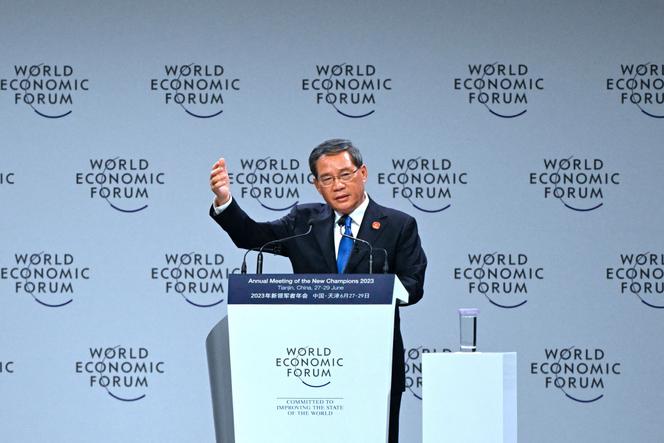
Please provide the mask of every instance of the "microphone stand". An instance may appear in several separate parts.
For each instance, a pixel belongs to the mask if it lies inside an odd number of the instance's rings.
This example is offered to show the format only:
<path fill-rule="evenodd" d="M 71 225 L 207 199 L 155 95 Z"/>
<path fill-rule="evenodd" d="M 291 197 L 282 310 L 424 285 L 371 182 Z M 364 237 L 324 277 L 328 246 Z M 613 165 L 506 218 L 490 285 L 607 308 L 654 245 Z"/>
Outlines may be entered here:
<path fill-rule="evenodd" d="M 266 246 L 277 243 L 308 235 L 312 231 L 314 222 L 311 219 L 308 223 L 308 229 L 305 233 L 297 234 L 283 238 L 279 239 L 272 240 L 262 245 L 258 250 L 256 269 L 256 274 L 262 274 L 263 268 L 263 251 Z"/>
<path fill-rule="evenodd" d="M 369 248 L 369 274 L 372 274 L 373 266 L 373 248 L 371 244 L 367 241 L 359 238 L 353 237 L 344 233 L 341 229 L 344 226 L 340 226 L 340 233 L 343 239 L 343 237 L 345 237 L 349 238 L 354 241 L 353 242 L 357 241 L 361 243 L 366 244 Z"/>

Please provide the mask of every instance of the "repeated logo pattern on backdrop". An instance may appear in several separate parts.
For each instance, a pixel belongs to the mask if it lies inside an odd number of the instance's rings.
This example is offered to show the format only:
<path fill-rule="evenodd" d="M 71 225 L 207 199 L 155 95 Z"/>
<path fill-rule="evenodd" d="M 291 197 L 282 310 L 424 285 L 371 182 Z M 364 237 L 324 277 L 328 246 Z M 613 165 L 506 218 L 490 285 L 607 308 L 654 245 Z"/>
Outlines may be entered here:
<path fill-rule="evenodd" d="M 80 264 L 78 259 L 73 254 L 66 252 L 46 252 L 42 251 L 37 253 L 29 252 L 18 252 L 13 254 L 10 259 L 10 265 L 0 267 L 0 280 L 10 282 L 12 294 L 30 297 L 36 302 L 43 306 L 51 308 L 61 308 L 73 302 L 76 295 L 80 293 L 83 282 L 90 280 L 92 272 L 91 267 Z"/>
<path fill-rule="evenodd" d="M 148 159 L 142 158 L 138 159 L 132 158 L 112 157 L 114 158 L 91 158 L 88 162 L 88 168 L 75 174 L 75 182 L 78 187 L 85 188 L 90 199 L 97 200 L 103 200 L 114 210 L 127 213 L 133 213 L 145 210 L 149 205 L 149 200 L 152 192 L 165 183 L 165 173 L 152 168 Z"/>
<path fill-rule="evenodd" d="M 369 64 L 362 65 L 358 64 L 341 63 L 315 65 L 315 71 L 312 77 L 302 79 L 301 89 L 312 96 L 315 104 L 330 107 L 339 114 L 348 118 L 363 118 L 368 117 L 376 112 L 380 98 L 392 91 L 392 77 L 381 75 L 375 65 Z"/>
<path fill-rule="evenodd" d="M 0 441 L 93 441 L 105 443 L 140 439 L 150 442 L 214 441 L 204 341 L 208 332 L 226 313 L 229 276 L 240 271 L 242 253 L 206 214 L 213 197 L 206 185 L 210 166 L 220 157 L 226 158 L 233 197 L 256 221 L 275 220 L 297 205 L 319 200 L 306 157 L 325 138 L 349 138 L 360 148 L 370 173 L 366 189 L 373 200 L 414 215 L 429 262 L 423 300 L 400 310 L 407 384 L 401 407 L 401 442 L 421 442 L 422 354 L 458 351 L 458 307 L 480 307 L 478 347 L 481 352 L 518 352 L 520 441 L 559 443 L 558 426 L 580 441 L 659 442 L 664 429 L 656 408 L 642 408 L 638 414 L 607 415 L 661 402 L 664 383 L 657 374 L 664 363 L 659 339 L 664 335 L 664 210 L 659 202 L 664 183 L 664 71 L 657 27 L 664 19 L 659 8 L 610 0 L 576 5 L 548 4 L 545 12 L 521 0 L 502 2 L 424 2 L 324 7 L 286 1 L 279 16 L 265 2 L 253 10 L 239 2 L 167 2 L 126 12 L 110 2 L 96 11 L 80 2 L 57 8 L 45 2 L 27 7 L 18 2 L 4 12 L 0 53 L 0 206 Z M 348 357 L 331 343 L 316 343 L 309 328 L 300 339 L 266 357 L 266 371 L 277 373 L 283 383 L 311 393 L 311 398 L 279 399 L 276 406 L 286 421 L 298 415 L 351 414 L 340 399 L 319 398 L 334 381 L 348 376 Z M 271 272 L 289 272 L 288 260 L 270 256 L 264 266 Z M 66 407 L 44 408 L 66 392 Z M 78 23 L 70 17 L 75 7 L 88 15 Z M 115 426 L 96 430 L 99 414 Z"/>
<path fill-rule="evenodd" d="M 615 293 L 622 296 L 633 297 L 649 307 L 655 309 L 664 309 L 664 254 L 648 252 L 644 253 L 624 252 L 618 258 L 618 266 L 606 267 L 606 279 L 610 282 Z"/>
<path fill-rule="evenodd" d="M 450 208 L 458 190 L 469 183 L 468 172 L 461 170 L 447 158 L 392 158 L 390 168 L 377 174 L 377 185 L 386 190 L 393 201 L 404 200 L 408 202 L 414 210 L 426 213 L 438 213 Z"/>
<path fill-rule="evenodd" d="M 618 99 L 619 104 L 631 107 L 639 111 L 645 116 L 657 119 L 664 118 L 664 64 L 648 63 L 637 64 L 631 63 L 620 64 L 617 76 L 606 78 L 606 90 Z"/>
<path fill-rule="evenodd" d="M 75 373 L 86 380 L 86 384 L 90 389 L 105 391 L 108 396 L 116 400 L 124 402 L 135 402 L 145 398 L 155 380 L 165 373 L 166 362 L 153 359 L 149 349 L 145 347 L 126 347 L 118 345 L 111 347 L 90 347 L 86 355 L 86 359 L 75 362 Z"/>
<path fill-rule="evenodd" d="M 531 265 L 528 254 L 522 253 L 513 253 L 493 252 L 491 253 L 467 253 L 467 261 L 463 267 L 455 267 L 453 273 L 454 279 L 466 282 L 466 290 L 467 294 L 475 297 L 484 296 L 489 303 L 496 307 L 505 309 L 518 308 L 527 303 L 529 294 L 537 293 L 532 288 L 544 279 L 544 271 L 543 267 Z M 476 299 L 471 303 L 479 303 Z"/>
<path fill-rule="evenodd" d="M 580 348 L 572 346 L 567 348 L 544 348 L 545 359 L 530 363 L 530 374 L 537 377 L 543 381 L 546 390 L 558 390 L 567 398 L 578 403 L 593 403 L 603 398 L 608 390 L 608 386 L 614 378 L 622 375 L 622 363 L 608 358 L 605 351 L 599 348 L 592 349 L 586 348 Z"/>
<path fill-rule="evenodd" d="M 487 64 L 479 63 L 467 65 L 466 77 L 454 78 L 454 91 L 465 91 L 467 103 L 476 106 L 483 106 L 488 112 L 497 117 L 504 118 L 514 118 L 523 116 L 528 110 L 529 103 L 538 92 L 544 90 L 544 78 L 531 75 L 528 64 L 508 64 L 495 62 Z"/>
<path fill-rule="evenodd" d="M 218 64 L 208 64 L 204 65 L 193 63 L 187 64 L 174 64 L 164 65 L 163 70 L 160 77 L 150 79 L 150 90 L 161 96 L 163 105 L 179 107 L 183 112 L 192 117 L 204 119 L 220 116 L 224 112 L 225 98 L 232 94 L 237 94 L 240 90 L 240 79 L 229 76 L 226 72 L 224 65 Z"/>
<path fill-rule="evenodd" d="M 577 158 L 571 156 L 563 159 L 551 158 L 544 158 L 543 163 L 543 170 L 536 172 L 531 172 L 529 176 L 529 184 L 534 185 L 540 185 L 543 190 L 544 199 L 558 199 L 562 205 L 570 210 L 582 212 L 593 211 L 603 206 L 603 201 L 608 190 L 620 184 L 620 172 L 607 170 L 602 159 Z"/>
<path fill-rule="evenodd" d="M 8 92 L 11 97 L 11 103 L 25 109 L 30 109 L 41 118 L 58 119 L 69 116 L 73 111 L 79 97 L 89 91 L 90 85 L 89 79 L 78 75 L 78 70 L 68 64 L 55 64 L 39 63 L 31 65 L 13 65 L 11 75 L 0 79 L 0 92 Z"/>
<path fill-rule="evenodd" d="M 313 182 L 313 177 L 308 167 L 308 163 L 296 158 L 279 157 L 251 158 L 239 157 L 240 168 L 236 172 L 230 171 L 229 175 L 234 195 L 241 199 L 246 200 L 253 199 L 266 210 L 278 212 L 288 210 L 300 203 L 302 193 L 305 187 L 310 187 Z"/>
<path fill-rule="evenodd" d="M 232 268 L 226 265 L 224 255 L 217 253 L 209 253 L 191 252 L 187 253 L 171 252 L 166 252 L 158 265 L 150 268 L 150 279 L 159 281 L 165 295 L 174 295 L 179 296 L 190 305 L 201 308 L 210 308 L 218 305 L 224 301 L 228 285 L 227 281 L 230 274 L 239 272 L 239 268 Z"/>

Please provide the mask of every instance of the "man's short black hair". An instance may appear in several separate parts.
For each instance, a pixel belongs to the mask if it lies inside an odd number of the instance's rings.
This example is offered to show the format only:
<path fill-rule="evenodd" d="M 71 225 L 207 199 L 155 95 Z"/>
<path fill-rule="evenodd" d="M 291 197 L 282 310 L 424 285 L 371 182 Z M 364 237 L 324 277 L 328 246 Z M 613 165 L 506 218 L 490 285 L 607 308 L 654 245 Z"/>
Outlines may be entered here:
<path fill-rule="evenodd" d="M 309 157 L 309 164 L 311 172 L 314 177 L 318 178 L 316 167 L 316 163 L 323 155 L 332 155 L 344 152 L 348 152 L 354 165 L 358 168 L 364 165 L 360 151 L 353 145 L 351 141 L 343 139 L 331 139 L 325 141 L 313 149 Z"/>

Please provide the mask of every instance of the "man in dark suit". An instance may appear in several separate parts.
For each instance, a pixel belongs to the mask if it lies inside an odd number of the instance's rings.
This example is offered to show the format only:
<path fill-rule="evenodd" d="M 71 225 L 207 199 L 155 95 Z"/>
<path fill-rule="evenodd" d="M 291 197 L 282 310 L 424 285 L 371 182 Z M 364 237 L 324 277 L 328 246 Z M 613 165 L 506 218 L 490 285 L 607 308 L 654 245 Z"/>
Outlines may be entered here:
<path fill-rule="evenodd" d="M 269 241 L 307 232 L 311 225 L 311 234 L 283 242 L 278 252 L 290 259 L 295 273 L 369 273 L 368 248 L 353 243 L 346 235 L 366 240 L 375 248 L 383 248 L 387 251 L 388 271 L 397 275 L 409 293 L 409 305 L 422 299 L 425 270 L 427 263 L 414 218 L 402 212 L 381 206 L 369 198 L 365 191 L 368 172 L 360 153 L 349 140 L 333 139 L 322 143 L 310 153 L 309 165 L 314 178 L 314 185 L 327 204 L 308 204 L 295 206 L 289 214 L 275 221 L 260 223 L 248 216 L 231 196 L 229 178 L 223 157 L 214 164 L 210 177 L 210 186 L 216 198 L 209 214 L 229 235 L 236 246 L 247 249 L 259 247 Z M 395 314 L 389 429 L 389 443 L 398 442 L 398 421 L 401 396 L 405 388 L 404 350 L 399 324 L 399 311 L 397 307 Z M 374 271 L 382 271 L 385 259 L 383 254 L 377 254 L 373 265 Z"/>

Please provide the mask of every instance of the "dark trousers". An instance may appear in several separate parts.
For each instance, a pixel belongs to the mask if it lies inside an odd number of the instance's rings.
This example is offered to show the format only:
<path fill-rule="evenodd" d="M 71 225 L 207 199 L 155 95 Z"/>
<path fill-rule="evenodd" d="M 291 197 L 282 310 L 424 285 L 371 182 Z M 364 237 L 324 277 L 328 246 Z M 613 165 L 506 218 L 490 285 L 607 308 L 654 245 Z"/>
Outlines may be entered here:
<path fill-rule="evenodd" d="M 402 392 L 401 390 L 391 390 L 390 403 L 389 424 L 388 439 L 388 443 L 398 443 L 399 435 L 399 415 Z"/>

